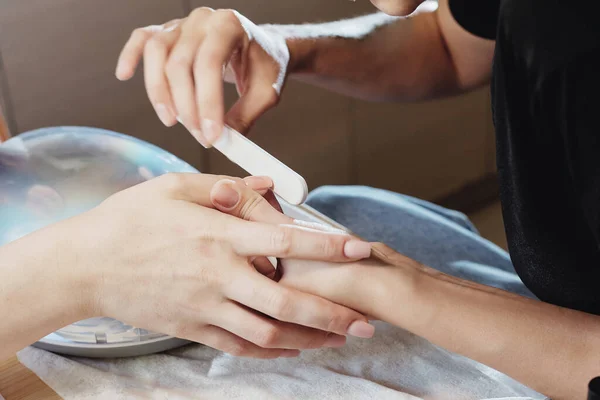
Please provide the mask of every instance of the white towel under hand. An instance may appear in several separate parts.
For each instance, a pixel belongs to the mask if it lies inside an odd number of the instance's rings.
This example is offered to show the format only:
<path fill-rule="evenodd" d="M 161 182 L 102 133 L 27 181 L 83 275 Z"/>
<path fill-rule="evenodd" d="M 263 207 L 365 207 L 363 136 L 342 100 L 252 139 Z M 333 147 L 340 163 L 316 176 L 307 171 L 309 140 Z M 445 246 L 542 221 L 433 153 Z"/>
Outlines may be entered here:
<path fill-rule="evenodd" d="M 432 345 L 423 339 L 384 323 L 376 323 L 376 336 L 371 340 L 350 339 L 344 348 L 305 351 L 296 359 L 261 360 L 237 358 L 200 345 L 192 345 L 162 354 L 126 359 L 100 360 L 64 357 L 34 348 L 28 348 L 19 353 L 20 360 L 66 400 L 125 399 L 167 399 L 171 400 L 206 399 L 320 399 L 337 400 L 348 399 L 413 400 L 418 398 L 451 400 L 500 399 L 546 399 L 540 395 L 509 378 L 485 366 Z"/>

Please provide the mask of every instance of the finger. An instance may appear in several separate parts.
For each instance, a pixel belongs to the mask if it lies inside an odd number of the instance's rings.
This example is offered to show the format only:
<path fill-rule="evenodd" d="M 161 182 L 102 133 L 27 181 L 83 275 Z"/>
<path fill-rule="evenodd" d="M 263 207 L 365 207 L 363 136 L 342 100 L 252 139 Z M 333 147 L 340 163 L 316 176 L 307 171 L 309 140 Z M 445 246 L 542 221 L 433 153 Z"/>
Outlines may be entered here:
<path fill-rule="evenodd" d="M 253 273 L 250 275 L 240 274 L 225 289 L 225 295 L 235 301 L 278 320 L 296 324 L 342 335 L 348 334 L 363 337 L 371 337 L 374 331 L 373 327 L 369 325 L 364 316 L 357 312 L 329 301 L 320 297 L 314 296 L 279 284 L 259 274 Z"/>
<path fill-rule="evenodd" d="M 227 113 L 225 117 L 225 123 L 240 133 L 247 134 L 257 119 L 270 109 L 277 105 L 280 99 L 279 95 L 273 86 L 277 80 L 279 73 L 280 66 L 266 54 L 262 48 L 256 46 L 248 49 L 248 65 L 247 69 L 244 73 L 246 80 L 241 96 L 238 100 Z"/>
<path fill-rule="evenodd" d="M 116 72 L 116 77 L 120 80 L 124 81 L 129 79 L 133 76 L 142 56 L 146 42 L 158 28 L 155 26 L 148 26 L 150 27 L 139 28 L 133 31 L 129 39 L 126 43 L 121 52 L 117 63 Z"/>
<path fill-rule="evenodd" d="M 224 220 L 222 224 L 229 224 L 225 231 L 228 236 L 221 239 L 229 241 L 238 255 L 247 256 L 269 255 L 274 257 L 339 262 L 345 262 L 368 258 L 371 253 L 371 245 L 367 242 L 362 241 L 344 233 L 322 231 L 311 227 L 309 222 L 307 227 L 300 221 L 295 221 L 295 225 L 276 225 L 272 223 L 253 222 L 243 221 L 236 218 L 232 220 Z"/>
<path fill-rule="evenodd" d="M 208 145 L 201 132 L 195 102 L 195 94 L 194 81 L 192 73 L 193 65 L 196 52 L 203 38 L 201 33 L 184 28 L 182 33 L 170 54 L 165 68 L 173 103 L 180 121 L 201 144 L 206 147 Z"/>
<path fill-rule="evenodd" d="M 210 321 L 215 325 L 219 326 L 244 339 L 262 348 L 309 349 L 314 349 L 324 347 L 342 347 L 346 341 L 345 336 L 334 334 L 320 330 L 271 319 L 257 314 L 236 303 L 230 302 L 222 305 L 216 314 L 216 319 Z"/>
<path fill-rule="evenodd" d="M 177 123 L 175 112 L 175 108 L 172 101 L 169 85 L 165 72 L 166 65 L 169 53 L 179 37 L 180 33 L 180 29 L 170 29 L 155 35 L 147 41 L 144 50 L 144 70 L 145 86 L 149 99 L 162 123 L 166 126 L 170 127 Z"/>
<path fill-rule="evenodd" d="M 242 95 L 225 115 L 225 123 L 236 131 L 246 135 L 259 117 L 278 104 L 279 100 L 279 96 L 272 86 L 274 80 L 266 80 L 259 84 L 249 85 L 244 94 Z"/>
<path fill-rule="evenodd" d="M 258 272 L 267 277 L 271 279 L 274 279 L 276 271 L 277 259 L 273 259 L 274 261 L 268 260 L 270 259 L 266 257 L 262 256 L 260 257 L 256 257 L 252 262 L 253 265 Z"/>
<path fill-rule="evenodd" d="M 272 191 L 273 186 L 273 182 L 271 178 L 264 176 L 250 176 L 243 179 L 246 185 L 264 197 L 271 206 L 280 213 L 284 213 L 276 197 Z"/>
<path fill-rule="evenodd" d="M 218 175 L 195 173 L 168 173 L 142 184 L 149 188 L 150 191 L 156 193 L 157 187 L 164 191 L 175 199 L 195 203 L 204 207 L 213 207 L 210 196 L 211 190 L 216 183 L 225 179 L 233 182 L 243 187 L 246 186 L 245 182 L 240 178 L 222 175 Z"/>
<path fill-rule="evenodd" d="M 242 27 L 240 22 L 233 12 L 229 10 L 218 10 L 213 13 L 207 35 L 198 52 L 194 64 L 194 74 L 196 89 L 197 110 L 201 121 L 202 134 L 209 144 L 213 144 L 219 137 L 223 128 L 224 112 L 223 76 L 224 67 L 234 52 L 238 48 L 247 40 L 247 35 Z"/>
<path fill-rule="evenodd" d="M 247 181 L 242 181 L 245 183 L 235 182 L 231 180 L 226 179 L 216 183 L 213 187 L 210 194 L 213 206 L 219 210 L 226 213 L 248 221 L 255 221 L 266 222 L 276 224 L 293 224 L 293 219 L 276 210 L 261 194 L 251 188 Z M 258 185 L 257 181 L 251 184 Z M 268 182 L 262 182 L 268 184 Z"/>
<path fill-rule="evenodd" d="M 198 343 L 201 343 L 213 348 L 238 357 L 248 357 L 266 359 L 271 359 L 281 357 L 295 357 L 299 355 L 299 351 L 277 348 L 262 348 L 226 330 L 216 326 L 209 325 L 203 327 L 195 334 L 189 335 L 189 337 L 183 339 L 191 340 Z"/>

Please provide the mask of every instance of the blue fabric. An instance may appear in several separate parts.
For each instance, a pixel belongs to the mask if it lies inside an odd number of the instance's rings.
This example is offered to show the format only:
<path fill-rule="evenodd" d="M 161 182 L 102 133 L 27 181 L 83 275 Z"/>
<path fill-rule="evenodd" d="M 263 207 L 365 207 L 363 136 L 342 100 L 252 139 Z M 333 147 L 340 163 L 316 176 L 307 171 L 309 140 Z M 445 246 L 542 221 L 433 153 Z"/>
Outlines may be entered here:
<path fill-rule="evenodd" d="M 374 242 L 382 242 L 399 252 L 413 259 L 450 275 L 502 289 L 528 297 L 536 298 L 524 285 L 516 273 L 507 252 L 480 236 L 475 227 L 465 215 L 416 198 L 383 190 L 360 186 L 327 186 L 316 189 L 309 196 L 307 204 L 348 228 L 363 239 Z"/>

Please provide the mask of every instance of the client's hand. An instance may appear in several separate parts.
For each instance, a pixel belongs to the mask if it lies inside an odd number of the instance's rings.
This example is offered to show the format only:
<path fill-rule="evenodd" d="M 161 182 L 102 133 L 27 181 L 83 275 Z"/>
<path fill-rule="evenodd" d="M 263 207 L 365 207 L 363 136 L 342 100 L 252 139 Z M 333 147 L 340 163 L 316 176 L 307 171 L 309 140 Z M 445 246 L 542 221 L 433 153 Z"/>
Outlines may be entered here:
<path fill-rule="evenodd" d="M 435 275 L 439 273 L 407 257 L 380 243 L 373 243 L 372 248 L 372 257 L 354 262 L 344 263 L 295 259 L 285 259 L 280 263 L 279 284 L 322 297 L 356 310 L 368 315 L 374 319 L 389 320 L 389 313 L 385 310 L 392 299 L 397 299 L 400 305 L 405 298 L 415 298 L 414 294 L 418 278 L 427 275 Z M 239 182 L 219 181 L 211 191 L 211 198 L 214 206 L 224 212 L 249 220 L 258 219 L 278 224 L 301 223 L 281 213 L 275 213 L 271 203 L 265 199 L 257 197 L 249 208 L 247 203 L 229 207 L 223 207 L 218 200 L 232 191 L 241 192 L 245 189 Z M 412 307 L 405 307 L 406 318 L 411 318 Z M 325 226 L 320 227 L 316 224 L 306 224 L 314 229 L 330 229 Z M 259 178 L 251 177 L 246 179 L 249 183 Z M 269 194 L 264 190 L 258 190 L 262 194 Z"/>
<path fill-rule="evenodd" d="M 255 257 L 270 256 L 284 258 L 321 259 L 346 262 L 369 256 L 370 246 L 347 235 L 331 234 L 287 225 L 259 222 L 257 213 L 264 201 L 260 195 L 238 181 L 237 191 L 222 194 L 211 199 L 222 207 L 242 210 L 241 215 L 252 222 L 216 211 L 211 204 L 210 190 L 221 177 L 199 174 L 174 174 L 161 177 L 116 194 L 91 211 L 60 224 L 54 234 L 68 239 L 61 258 L 64 274 L 83 282 L 83 304 L 88 306 L 88 316 L 102 315 L 112 317 L 133 325 L 191 340 L 237 355 L 260 357 L 294 356 L 301 349 L 344 345 L 346 334 L 369 336 L 372 332 L 363 315 L 327 300 L 277 283 L 257 272 L 251 263 Z M 268 203 L 271 213 L 279 214 Z"/>

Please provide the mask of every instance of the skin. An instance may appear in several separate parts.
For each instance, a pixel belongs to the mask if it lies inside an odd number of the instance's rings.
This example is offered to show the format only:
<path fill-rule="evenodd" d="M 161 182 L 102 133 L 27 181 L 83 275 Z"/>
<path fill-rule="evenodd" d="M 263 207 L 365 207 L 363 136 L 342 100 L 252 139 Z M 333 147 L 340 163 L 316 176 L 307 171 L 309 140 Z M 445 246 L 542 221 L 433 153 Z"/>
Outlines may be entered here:
<path fill-rule="evenodd" d="M 380 244 L 375 244 L 375 259 L 347 264 L 316 263 L 291 260 L 284 262 L 281 284 L 315 293 L 421 335 L 436 344 L 484 363 L 555 399 L 585 399 L 587 384 L 599 371 L 600 317 L 558 307 L 448 276 L 417 263 Z M 448 9 L 448 0 L 440 0 L 438 9 L 418 7 L 420 0 L 372 0 L 373 4 L 384 12 L 395 15 L 412 14 L 379 27 L 361 40 L 331 36 L 308 38 L 312 26 L 306 26 L 306 39 L 299 33 L 286 39 L 290 55 L 287 76 L 355 97 L 375 101 L 411 101 L 434 98 L 465 92 L 490 82 L 495 42 L 472 36 L 456 23 Z M 230 11 L 202 9 L 173 25 L 174 30 L 196 29 L 195 45 L 187 47 L 188 59 L 220 46 L 233 52 L 220 52 L 210 65 L 191 63 L 180 71 L 188 76 L 188 91 L 192 90 L 191 81 L 202 82 L 203 75 L 215 77 L 232 53 L 244 60 L 242 67 L 252 71 L 257 92 L 266 97 L 242 93 L 239 103 L 253 102 L 253 107 L 235 107 L 224 111 L 220 76 L 202 89 L 202 101 L 178 99 L 183 87 L 174 87 L 171 67 L 183 34 L 172 34 L 172 42 L 164 41 L 164 32 L 149 33 L 146 28 L 136 31 L 125 47 L 118 63 L 117 77 L 129 80 L 141 58 L 159 60 L 146 75 L 148 95 L 155 106 L 157 97 L 162 102 L 175 105 L 170 123 L 181 110 L 178 104 L 184 104 L 190 114 L 207 115 L 220 126 L 225 122 L 242 132 L 247 132 L 257 118 L 277 103 L 276 93 L 268 91 L 275 79 L 274 61 L 252 42 L 246 42 Z M 219 35 L 206 34 L 210 28 L 219 28 Z M 236 213 L 240 210 L 219 208 L 224 212 Z M 269 32 L 276 35 L 277 27 L 271 27 Z M 161 57 L 153 55 L 159 46 Z M 410 308 L 396 306 L 410 303 Z"/>
<path fill-rule="evenodd" d="M 0 284 L 0 360 L 46 335 L 71 323 L 96 316 L 111 317 L 135 326 L 199 342 L 235 355 L 268 358 L 296 356 L 299 349 L 344 346 L 346 334 L 364 337 L 373 336 L 373 328 L 360 313 L 314 295 L 278 284 L 268 277 L 270 271 L 265 268 L 265 256 L 319 259 L 346 262 L 369 256 L 371 246 L 347 235 L 327 233 L 295 226 L 290 218 L 278 224 L 264 223 L 258 215 L 280 214 L 258 193 L 239 179 L 227 179 L 220 183 L 220 195 L 211 196 L 211 188 L 224 177 L 201 174 L 173 174 L 160 177 L 117 193 L 93 210 L 35 232 L 0 248 L 0 269 L 3 274 Z M 217 211 L 212 203 L 240 207 L 246 220 Z M 268 180 L 250 181 L 259 191 L 266 192 L 272 183 Z"/>

